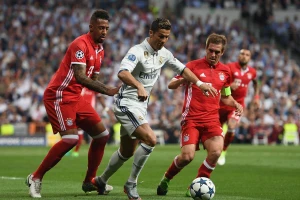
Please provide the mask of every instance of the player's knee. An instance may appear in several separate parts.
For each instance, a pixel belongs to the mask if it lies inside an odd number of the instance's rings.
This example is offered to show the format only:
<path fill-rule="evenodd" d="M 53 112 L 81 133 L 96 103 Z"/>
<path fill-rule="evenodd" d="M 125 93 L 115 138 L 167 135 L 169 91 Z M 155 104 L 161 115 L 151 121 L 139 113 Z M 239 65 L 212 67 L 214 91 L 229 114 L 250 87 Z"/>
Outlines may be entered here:
<path fill-rule="evenodd" d="M 144 141 L 144 143 L 148 145 L 149 146 L 154 147 L 156 144 L 156 135 L 154 134 L 149 134 Z"/>
<path fill-rule="evenodd" d="M 185 166 L 186 165 L 193 161 L 194 157 L 194 154 L 190 153 L 184 153 L 186 154 L 182 154 L 181 159 L 182 157 L 182 162 Z"/>
<path fill-rule="evenodd" d="M 213 150 L 208 153 L 209 156 L 214 159 L 218 159 L 220 157 L 222 150 L 223 149 L 216 149 L 218 150 Z"/>

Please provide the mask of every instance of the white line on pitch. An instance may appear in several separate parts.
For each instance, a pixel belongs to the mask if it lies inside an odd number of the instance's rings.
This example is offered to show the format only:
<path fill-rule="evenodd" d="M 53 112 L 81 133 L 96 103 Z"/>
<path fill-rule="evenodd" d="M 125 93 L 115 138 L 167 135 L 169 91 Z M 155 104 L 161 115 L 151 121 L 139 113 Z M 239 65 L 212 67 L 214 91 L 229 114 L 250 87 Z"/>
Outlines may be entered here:
<path fill-rule="evenodd" d="M 21 180 L 25 178 L 15 177 L 11 177 L 1 176 L 0 179 L 13 180 Z"/>

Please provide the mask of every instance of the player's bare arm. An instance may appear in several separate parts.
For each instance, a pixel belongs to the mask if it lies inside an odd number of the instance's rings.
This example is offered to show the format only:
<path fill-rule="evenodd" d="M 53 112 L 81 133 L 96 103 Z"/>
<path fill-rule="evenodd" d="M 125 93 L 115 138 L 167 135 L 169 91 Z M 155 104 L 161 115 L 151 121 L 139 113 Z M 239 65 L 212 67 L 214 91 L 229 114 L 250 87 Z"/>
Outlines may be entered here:
<path fill-rule="evenodd" d="M 137 89 L 138 100 L 139 99 L 141 101 L 146 101 L 149 95 L 142 84 L 133 77 L 129 71 L 125 70 L 122 71 L 118 73 L 118 77 L 121 81 L 127 85 L 128 85 Z"/>
<path fill-rule="evenodd" d="M 222 95 L 221 97 L 221 101 L 226 105 L 233 107 L 237 108 L 236 109 L 236 115 L 240 116 L 241 114 L 242 116 L 243 110 L 243 106 L 236 101 L 234 99 L 231 95 L 227 96 Z"/>
<path fill-rule="evenodd" d="M 252 79 L 254 91 L 254 103 L 257 107 L 258 109 L 260 107 L 259 94 L 259 88 L 257 80 L 254 79 L 253 81 Z"/>
<path fill-rule="evenodd" d="M 178 78 L 180 79 L 174 78 L 173 77 L 168 85 L 168 89 L 176 89 L 182 85 L 188 82 L 183 78 Z"/>
<path fill-rule="evenodd" d="M 117 93 L 119 88 L 113 88 L 109 87 L 97 80 L 97 81 L 92 80 L 98 77 L 93 77 L 93 79 L 90 78 L 86 76 L 86 66 L 84 65 L 74 64 L 76 65 L 72 65 L 74 72 L 74 74 L 76 81 L 85 87 L 87 87 L 87 88 L 97 92 L 111 96 L 112 96 Z"/>
<path fill-rule="evenodd" d="M 185 68 L 182 74 L 182 77 L 186 80 L 195 84 L 201 89 L 206 96 L 210 96 L 208 95 L 210 94 L 214 97 L 218 95 L 217 90 L 213 87 L 211 85 L 205 84 L 206 83 L 200 81 L 196 76 L 189 68 Z"/>

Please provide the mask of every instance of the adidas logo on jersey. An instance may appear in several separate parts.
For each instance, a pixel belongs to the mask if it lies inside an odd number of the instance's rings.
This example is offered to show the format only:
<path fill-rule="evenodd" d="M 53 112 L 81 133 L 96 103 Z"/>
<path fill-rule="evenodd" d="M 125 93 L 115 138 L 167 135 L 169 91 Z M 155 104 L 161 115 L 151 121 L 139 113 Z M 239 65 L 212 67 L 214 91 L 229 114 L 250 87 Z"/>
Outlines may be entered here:
<path fill-rule="evenodd" d="M 202 74 L 201 72 L 200 77 L 206 77 L 206 76 L 203 72 Z"/>

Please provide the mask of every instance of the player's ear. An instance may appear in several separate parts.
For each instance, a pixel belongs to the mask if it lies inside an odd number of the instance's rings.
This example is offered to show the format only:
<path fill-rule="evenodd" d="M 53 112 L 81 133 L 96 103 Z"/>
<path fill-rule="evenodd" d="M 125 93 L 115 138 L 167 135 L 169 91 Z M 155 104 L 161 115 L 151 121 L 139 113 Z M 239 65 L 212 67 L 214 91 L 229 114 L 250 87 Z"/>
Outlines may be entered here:
<path fill-rule="evenodd" d="M 93 25 L 91 24 L 89 24 L 89 31 L 92 32 L 93 32 Z"/>
<path fill-rule="evenodd" d="M 150 39 L 154 34 L 155 33 L 151 30 L 149 30 L 149 33 Z"/>

